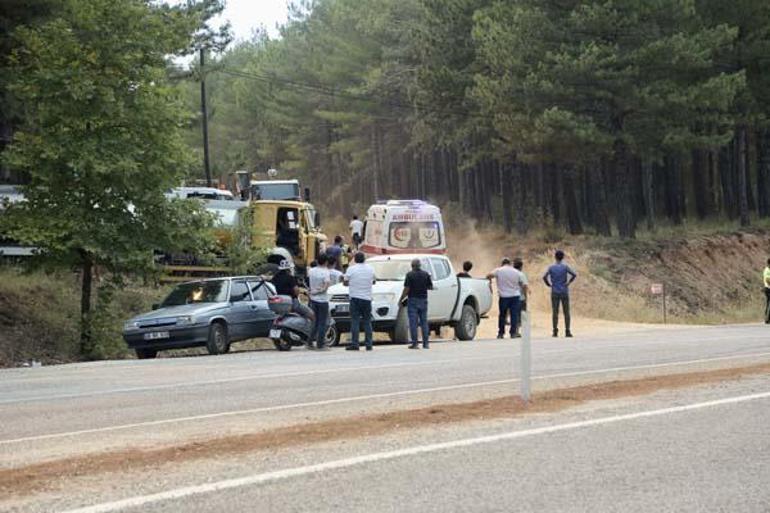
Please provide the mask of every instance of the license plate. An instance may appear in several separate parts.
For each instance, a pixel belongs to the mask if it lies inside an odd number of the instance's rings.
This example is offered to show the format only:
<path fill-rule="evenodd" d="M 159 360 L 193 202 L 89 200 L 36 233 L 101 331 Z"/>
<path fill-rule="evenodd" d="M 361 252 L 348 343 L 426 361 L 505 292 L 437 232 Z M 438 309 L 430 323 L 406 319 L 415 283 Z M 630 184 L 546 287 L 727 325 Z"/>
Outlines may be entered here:
<path fill-rule="evenodd" d="M 345 304 L 344 305 L 340 305 L 336 306 L 335 311 L 335 313 L 340 314 L 345 313 L 345 314 L 349 313 L 350 310 L 349 305 Z"/>
<path fill-rule="evenodd" d="M 273 339 L 277 339 L 281 338 L 281 330 L 279 329 L 271 329 L 269 333 L 269 338 Z"/>
<path fill-rule="evenodd" d="M 170 337 L 170 335 L 168 331 L 163 331 L 161 332 L 152 332 L 146 333 L 144 334 L 144 338 L 145 340 L 149 340 L 166 339 Z"/>

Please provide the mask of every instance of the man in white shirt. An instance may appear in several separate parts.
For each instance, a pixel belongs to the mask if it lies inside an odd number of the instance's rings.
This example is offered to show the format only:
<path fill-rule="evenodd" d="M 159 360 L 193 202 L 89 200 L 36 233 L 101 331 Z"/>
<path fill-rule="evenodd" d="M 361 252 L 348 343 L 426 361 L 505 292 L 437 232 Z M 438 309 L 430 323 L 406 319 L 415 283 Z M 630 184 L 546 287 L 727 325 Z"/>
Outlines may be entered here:
<path fill-rule="evenodd" d="M 329 349 L 325 346 L 325 337 L 329 313 L 329 304 L 328 289 L 331 284 L 330 274 L 327 268 L 327 258 L 325 254 L 319 254 L 317 260 L 317 266 L 311 268 L 308 274 L 309 288 L 310 306 L 315 315 L 315 324 L 308 343 L 308 348 L 313 349 L 315 340 L 316 346 L 319 350 L 325 350 Z"/>
<path fill-rule="evenodd" d="M 506 322 L 510 313 L 510 332 L 511 338 L 517 338 L 521 336 L 517 332 L 520 313 L 522 291 L 526 294 L 527 288 L 526 279 L 523 274 L 512 266 L 509 258 L 502 259 L 502 265 L 486 276 L 488 280 L 495 279 L 497 284 L 499 300 L 498 340 L 504 338 Z"/>
<path fill-rule="evenodd" d="M 359 246 L 362 241 L 364 223 L 358 219 L 357 215 L 354 215 L 349 225 L 351 232 L 351 236 L 354 247 L 357 250 Z"/>
<path fill-rule="evenodd" d="M 373 345 L 372 322 L 371 318 L 372 300 L 372 286 L 375 281 L 374 269 L 370 265 L 365 263 L 365 254 L 358 252 L 354 258 L 354 264 L 349 267 L 344 276 L 344 284 L 349 287 L 351 326 L 351 341 L 346 350 L 359 351 L 359 329 L 362 322 L 365 335 L 366 351 L 372 351 Z"/>

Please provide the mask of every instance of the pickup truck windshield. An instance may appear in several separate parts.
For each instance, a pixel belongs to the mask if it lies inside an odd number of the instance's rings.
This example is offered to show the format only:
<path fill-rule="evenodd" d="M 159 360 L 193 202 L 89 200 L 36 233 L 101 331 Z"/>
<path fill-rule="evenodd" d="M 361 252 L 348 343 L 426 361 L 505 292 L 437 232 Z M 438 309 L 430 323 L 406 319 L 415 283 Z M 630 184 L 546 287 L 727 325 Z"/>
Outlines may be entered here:
<path fill-rule="evenodd" d="M 226 280 L 216 280 L 210 281 L 196 282 L 181 284 L 174 288 L 167 298 L 161 303 L 161 307 L 177 306 L 196 303 L 207 303 L 226 302 L 228 299 L 228 285 Z"/>
<path fill-rule="evenodd" d="M 411 262 L 407 260 L 390 260 L 386 261 L 380 261 L 368 262 L 374 269 L 376 279 L 382 281 L 402 281 L 405 279 L 406 275 L 411 269 Z M 427 262 L 423 262 L 423 269 L 430 272 Z"/>

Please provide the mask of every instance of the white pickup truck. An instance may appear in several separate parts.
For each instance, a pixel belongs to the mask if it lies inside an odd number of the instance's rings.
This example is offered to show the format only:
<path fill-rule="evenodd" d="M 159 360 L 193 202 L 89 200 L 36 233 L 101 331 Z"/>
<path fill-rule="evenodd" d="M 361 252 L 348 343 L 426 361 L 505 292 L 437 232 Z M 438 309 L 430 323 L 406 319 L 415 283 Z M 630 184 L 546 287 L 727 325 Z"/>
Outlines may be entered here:
<path fill-rule="evenodd" d="M 442 255 L 410 254 L 371 257 L 366 262 L 374 268 L 376 280 L 373 289 L 372 316 L 374 331 L 387 333 L 394 342 L 409 342 L 409 332 L 406 308 L 399 305 L 406 275 L 411 269 L 411 261 L 418 257 L 422 262 L 422 269 L 431 274 L 434 287 L 429 293 L 428 304 L 428 314 L 431 331 L 444 326 L 452 326 L 458 340 L 471 340 L 475 337 L 478 324 L 492 307 L 492 294 L 489 282 L 485 279 L 457 278 L 449 258 Z M 350 313 L 348 288 L 341 283 L 330 287 L 330 312 L 336 323 L 339 332 L 350 332 Z"/>

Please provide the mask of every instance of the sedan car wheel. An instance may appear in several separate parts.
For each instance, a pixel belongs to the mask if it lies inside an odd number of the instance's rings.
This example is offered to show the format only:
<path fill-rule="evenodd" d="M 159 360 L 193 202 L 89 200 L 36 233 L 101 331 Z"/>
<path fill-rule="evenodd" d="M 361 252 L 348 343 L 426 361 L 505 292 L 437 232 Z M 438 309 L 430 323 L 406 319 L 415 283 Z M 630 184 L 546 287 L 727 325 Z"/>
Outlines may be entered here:
<path fill-rule="evenodd" d="M 158 350 L 151 348 L 137 348 L 135 351 L 138 359 L 152 359 L 157 356 Z"/>
<path fill-rule="evenodd" d="M 229 339 L 226 325 L 220 322 L 215 322 L 210 326 L 207 347 L 208 352 L 212 355 L 224 354 L 228 352 L 230 347 Z"/>

